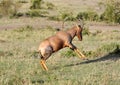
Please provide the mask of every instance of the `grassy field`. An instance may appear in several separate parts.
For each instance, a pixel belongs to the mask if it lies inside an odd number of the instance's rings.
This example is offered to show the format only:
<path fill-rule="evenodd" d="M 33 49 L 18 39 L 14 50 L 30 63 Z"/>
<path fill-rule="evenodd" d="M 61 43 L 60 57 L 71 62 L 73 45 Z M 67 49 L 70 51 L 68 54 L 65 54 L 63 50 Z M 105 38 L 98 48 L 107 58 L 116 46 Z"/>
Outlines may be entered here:
<path fill-rule="evenodd" d="M 120 83 L 120 33 L 120 25 L 114 24 L 107 24 L 103 22 L 97 22 L 85 21 L 86 26 L 89 30 L 84 30 L 83 35 L 83 40 L 81 43 L 76 37 L 73 41 L 73 44 L 77 46 L 88 58 L 90 60 L 82 60 L 72 51 L 68 48 L 65 48 L 55 53 L 47 60 L 46 65 L 47 65 L 49 70 L 47 72 L 42 69 L 40 65 L 37 50 L 39 45 L 42 40 L 54 34 L 58 31 L 54 30 L 57 28 L 61 28 L 62 22 L 63 21 L 55 21 L 49 20 L 45 17 L 32 17 L 34 18 L 24 16 L 23 17 L 17 18 L 10 18 L 6 17 L 0 18 L 0 85 L 119 85 Z M 79 12 L 87 10 L 91 10 L 95 11 L 99 13 L 103 12 L 104 9 L 100 9 L 98 5 L 102 2 L 106 1 L 104 0 L 69 0 L 63 0 L 65 1 L 57 0 L 45 0 L 47 3 L 47 1 L 53 3 L 55 6 L 54 10 L 46 10 L 49 12 L 49 16 L 56 15 L 61 11 L 65 12 L 67 11 L 72 12 L 75 17 Z M 26 12 L 31 9 L 30 8 L 30 4 L 31 6 L 30 0 L 12 0 L 15 1 L 27 1 L 26 3 L 22 3 L 22 4 L 18 11 L 22 12 Z M 65 24 L 65 30 L 75 25 L 77 23 L 74 21 L 66 21 Z M 86 34 L 89 33 L 89 35 Z M 45 10 L 47 9 L 42 9 Z"/>
<path fill-rule="evenodd" d="M 55 29 L 50 28 L 42 29 L 33 29 L 32 27 L 28 26 L 23 28 L 8 30 L 0 30 L 0 85 L 119 85 L 120 83 L 120 37 L 119 35 L 120 31 L 115 30 L 111 31 L 99 32 L 96 29 L 96 32 L 89 34 L 91 35 L 86 35 L 84 34 L 82 42 L 79 42 L 76 37 L 73 42 L 90 60 L 87 61 L 79 59 L 79 57 L 74 54 L 75 53 L 68 49 L 70 48 L 65 48 L 53 54 L 47 61 L 47 65 L 49 69 L 49 71 L 43 71 L 39 63 L 40 58 L 36 58 L 38 54 L 36 52 L 38 48 L 39 44 L 43 39 L 56 33 Z"/>

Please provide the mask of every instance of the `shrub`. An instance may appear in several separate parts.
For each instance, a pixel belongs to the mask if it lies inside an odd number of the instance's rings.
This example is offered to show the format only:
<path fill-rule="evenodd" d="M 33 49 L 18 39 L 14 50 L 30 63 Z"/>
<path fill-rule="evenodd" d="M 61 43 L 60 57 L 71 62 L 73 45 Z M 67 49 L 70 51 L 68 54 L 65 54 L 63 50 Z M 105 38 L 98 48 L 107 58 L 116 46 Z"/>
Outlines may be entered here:
<path fill-rule="evenodd" d="M 111 0 L 113 1 L 109 0 L 104 4 L 105 6 L 105 11 L 101 14 L 100 19 L 102 21 L 104 21 L 116 23 L 120 23 L 120 4 L 119 6 L 120 2 L 119 0 Z"/>
<path fill-rule="evenodd" d="M 107 5 L 107 6 L 104 13 L 101 15 L 101 19 L 102 19 L 109 22 L 114 22 L 114 18 L 115 16 L 114 11 L 114 7 L 111 5 Z"/>
<path fill-rule="evenodd" d="M 91 21 L 98 21 L 99 19 L 99 17 L 97 13 L 92 11 L 89 11 L 88 14 L 88 19 Z"/>
<path fill-rule="evenodd" d="M 31 17 L 44 17 L 48 15 L 46 14 L 50 14 L 46 11 L 42 11 L 35 9 L 31 10 L 26 13 L 26 16 Z"/>
<path fill-rule="evenodd" d="M 2 2 L 1 0 L 0 7 L 0 11 L 1 15 L 5 15 L 3 16 L 8 15 L 9 15 L 11 10 L 11 8 L 13 4 L 14 3 L 10 0 L 3 0 Z"/>
<path fill-rule="evenodd" d="M 73 17 L 73 13 L 71 12 L 61 12 L 59 16 L 59 17 L 61 20 L 70 21 L 74 21 L 76 19 Z"/>
<path fill-rule="evenodd" d="M 53 20 L 66 22 L 64 21 L 74 21 L 75 19 L 75 17 L 74 17 L 72 12 L 60 12 L 59 15 L 53 16 L 48 17 L 48 19 Z"/>
<path fill-rule="evenodd" d="M 0 12 L 2 16 L 12 16 L 17 13 L 18 10 L 21 5 L 19 3 L 15 2 L 14 2 L 11 0 L 2 0 L 0 4 Z"/>
<path fill-rule="evenodd" d="M 33 9 L 41 9 L 42 0 L 31 0 L 32 4 L 30 8 Z"/>
<path fill-rule="evenodd" d="M 47 9 L 54 9 L 55 5 L 49 2 L 46 2 Z"/>
<path fill-rule="evenodd" d="M 76 17 L 77 18 L 79 18 L 90 21 L 98 21 L 99 19 L 99 17 L 97 13 L 92 11 L 86 11 L 84 12 L 79 12 Z"/>
<path fill-rule="evenodd" d="M 80 12 L 78 13 L 76 18 L 80 18 L 86 20 L 88 19 L 88 13 L 86 12 Z"/>

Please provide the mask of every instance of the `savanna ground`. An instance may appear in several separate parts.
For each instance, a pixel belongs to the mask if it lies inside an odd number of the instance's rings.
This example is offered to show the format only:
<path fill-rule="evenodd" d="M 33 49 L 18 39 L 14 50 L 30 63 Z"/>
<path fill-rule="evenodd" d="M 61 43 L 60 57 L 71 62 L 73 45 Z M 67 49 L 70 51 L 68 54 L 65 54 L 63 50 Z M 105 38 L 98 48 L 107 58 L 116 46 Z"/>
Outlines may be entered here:
<path fill-rule="evenodd" d="M 47 60 L 46 64 L 48 67 L 49 71 L 44 71 L 41 67 L 39 62 L 38 53 L 36 53 L 37 50 L 40 42 L 44 39 L 58 32 L 54 29 L 56 28 L 60 28 L 61 26 L 61 22 L 48 20 L 45 18 L 30 18 L 22 17 L 24 18 L 14 19 L 8 19 L 4 18 L 0 19 L 0 73 L 0 85 L 119 85 L 120 83 L 120 30 L 120 26 L 118 25 L 110 25 L 103 23 L 99 23 L 95 22 L 91 23 L 90 22 L 86 22 L 87 26 L 89 29 L 83 33 L 83 41 L 81 42 L 77 40 L 77 38 L 74 39 L 73 42 L 89 59 L 88 61 L 79 59 L 79 57 L 73 52 L 68 48 L 65 48 L 55 53 Z M 66 2 L 70 2 L 70 4 L 66 5 L 62 2 L 61 4 L 59 0 L 52 0 L 57 4 L 57 5 L 62 6 L 62 5 L 67 7 L 72 6 L 73 9 L 77 9 L 75 5 L 78 4 L 79 0 L 72 4 L 72 0 L 70 1 L 66 0 Z M 65 30 L 70 28 L 75 25 L 73 24 L 76 22 L 66 22 L 65 25 Z M 90 0 L 85 0 L 87 1 L 90 3 Z M 59 4 L 55 2 L 57 1 L 60 3 Z M 94 6 L 95 4 L 89 4 Z M 83 6 L 79 6 L 83 8 L 85 7 Z M 99 1 L 97 0 L 92 0 L 95 1 Z M 89 31 L 89 35 L 87 34 Z"/>

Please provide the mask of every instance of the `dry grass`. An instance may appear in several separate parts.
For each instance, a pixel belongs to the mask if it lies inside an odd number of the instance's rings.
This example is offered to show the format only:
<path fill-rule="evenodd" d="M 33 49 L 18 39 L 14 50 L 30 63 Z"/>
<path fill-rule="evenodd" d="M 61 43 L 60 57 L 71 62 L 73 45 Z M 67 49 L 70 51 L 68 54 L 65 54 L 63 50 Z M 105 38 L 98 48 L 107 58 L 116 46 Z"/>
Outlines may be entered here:
<path fill-rule="evenodd" d="M 120 31 L 119 26 L 110 26 L 102 24 L 90 24 L 88 22 L 88 26 L 90 31 L 90 35 L 84 35 L 83 37 L 83 41 L 81 42 L 78 41 L 76 37 L 73 41 L 73 43 L 90 59 L 89 61 L 85 61 L 78 58 L 73 52 L 68 49 L 70 48 L 65 48 L 53 54 L 47 61 L 47 65 L 49 69 L 49 71 L 47 72 L 42 70 L 39 63 L 39 58 L 37 58 L 38 54 L 37 55 L 36 51 L 38 48 L 40 42 L 44 39 L 56 33 L 55 28 L 61 28 L 61 22 L 51 21 L 48 20 L 44 18 L 28 18 L 22 17 L 24 18 L 12 19 L 8 19 L 4 18 L 0 19 L 0 29 L 4 29 L 0 31 L 0 85 L 42 85 L 40 84 L 47 85 L 119 85 L 120 83 L 120 37 L 119 35 Z M 93 7 L 97 5 L 95 4 L 101 0 L 98 0 L 66 0 L 62 1 L 58 0 L 45 0 L 48 1 L 52 2 L 58 7 L 59 7 L 58 11 L 63 8 L 70 10 L 74 10 L 75 14 L 78 12 L 88 8 L 89 6 Z M 76 22 L 65 22 L 66 28 L 70 28 Z M 23 10 L 21 11 L 25 11 L 29 8 L 25 7 L 30 5 L 27 3 L 22 6 Z M 25 1 L 29 1 L 31 0 L 27 0 Z"/>
<path fill-rule="evenodd" d="M 34 58 L 37 56 L 36 51 L 41 40 L 42 40 L 47 37 L 52 35 L 56 32 L 52 29 L 40 29 L 42 30 L 37 29 L 33 29 L 29 27 L 24 27 L 24 28 L 9 30 L 1 30 L 0 33 L 0 84 L 3 85 L 37 85 L 41 84 L 46 85 L 86 85 L 90 84 L 91 85 L 119 85 L 120 81 L 120 71 L 119 73 L 120 68 L 119 67 L 120 63 L 119 57 L 120 59 L 119 51 L 114 51 L 116 48 L 113 47 L 117 45 L 120 46 L 119 33 L 119 31 L 115 31 L 109 32 L 107 33 L 110 34 L 105 36 L 106 32 L 104 33 L 105 32 L 98 33 L 95 37 L 93 34 L 84 36 L 84 40 L 81 42 L 77 41 L 76 37 L 73 42 L 77 47 L 83 51 L 87 56 L 90 60 L 88 61 L 84 61 L 80 59 L 75 55 L 63 55 L 66 53 L 70 54 L 68 53 L 69 49 L 67 48 L 63 49 L 56 53 L 51 56 L 47 61 L 47 66 L 49 67 L 49 71 L 47 72 L 43 71 L 40 66 L 38 58 Z M 89 51 L 99 53 L 95 57 L 94 54 L 86 54 Z M 98 52 L 97 49 L 101 49 L 100 51 L 101 53 Z M 113 46 L 112 48 L 108 46 Z M 106 45 L 106 47 L 102 46 Z"/>

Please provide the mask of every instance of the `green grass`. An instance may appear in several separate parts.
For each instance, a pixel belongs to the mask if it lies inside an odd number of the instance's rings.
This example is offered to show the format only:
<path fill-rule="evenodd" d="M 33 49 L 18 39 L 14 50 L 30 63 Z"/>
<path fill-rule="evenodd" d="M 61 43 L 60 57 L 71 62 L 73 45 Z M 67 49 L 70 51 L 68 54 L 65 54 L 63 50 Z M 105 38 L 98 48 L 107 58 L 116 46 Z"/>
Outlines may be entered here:
<path fill-rule="evenodd" d="M 0 85 L 52 85 L 119 85 L 120 81 L 120 59 L 119 61 L 120 55 L 120 40 L 119 31 L 106 32 L 102 32 L 95 35 L 92 34 L 83 36 L 83 42 L 79 42 L 76 37 L 73 42 L 90 60 L 86 61 L 79 59 L 69 48 L 65 48 L 55 53 L 48 59 L 46 63 L 49 69 L 49 71 L 47 72 L 42 70 L 42 69 L 39 63 L 39 58 L 34 58 L 37 56 L 36 52 L 38 48 L 40 42 L 44 39 L 56 33 L 56 31 L 52 29 L 49 28 L 45 29 L 35 29 L 31 27 L 27 26 L 28 27 L 18 29 L 10 30 L 0 30 Z"/>

